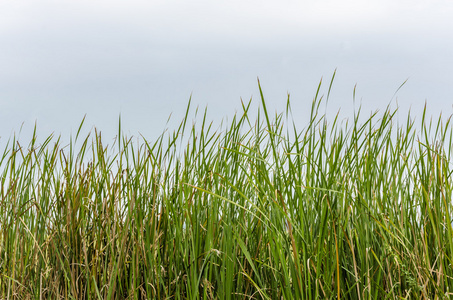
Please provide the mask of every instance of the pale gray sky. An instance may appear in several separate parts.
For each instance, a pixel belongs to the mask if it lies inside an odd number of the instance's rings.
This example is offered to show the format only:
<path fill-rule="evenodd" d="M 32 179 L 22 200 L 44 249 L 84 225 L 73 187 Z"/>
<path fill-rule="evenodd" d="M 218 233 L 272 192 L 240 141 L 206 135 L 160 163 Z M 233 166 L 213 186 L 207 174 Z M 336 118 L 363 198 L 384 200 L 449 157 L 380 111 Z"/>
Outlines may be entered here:
<path fill-rule="evenodd" d="M 37 120 L 39 136 L 44 137 L 53 132 L 68 139 L 71 132 L 75 133 L 83 116 L 87 113 L 86 130 L 95 126 L 111 139 L 116 133 L 120 112 L 125 132 L 134 135 L 141 133 L 152 140 L 161 132 L 171 112 L 176 122 L 182 117 L 190 94 L 194 105 L 207 106 L 211 120 L 229 116 L 241 108 L 240 99 L 248 100 L 251 96 L 256 107 L 260 104 L 257 80 L 259 76 L 269 106 L 280 111 L 284 109 L 288 91 L 291 95 L 294 112 L 304 125 L 305 109 L 310 105 L 321 77 L 327 82 L 337 67 L 337 73 L 328 107 L 333 112 L 341 108 L 345 115 L 352 114 L 352 90 L 357 83 L 356 97 L 365 112 L 386 108 L 396 90 L 406 79 L 410 78 L 393 100 L 394 106 L 397 100 L 403 116 L 411 106 L 414 114 L 420 113 L 426 100 L 431 112 L 450 115 L 453 111 L 453 3 L 445 0 L 370 0 L 315 1 L 267 0 L 189 1 L 47 0 L 2 0 L 0 4 L 0 146 L 23 125 L 23 135 L 28 136 Z"/>

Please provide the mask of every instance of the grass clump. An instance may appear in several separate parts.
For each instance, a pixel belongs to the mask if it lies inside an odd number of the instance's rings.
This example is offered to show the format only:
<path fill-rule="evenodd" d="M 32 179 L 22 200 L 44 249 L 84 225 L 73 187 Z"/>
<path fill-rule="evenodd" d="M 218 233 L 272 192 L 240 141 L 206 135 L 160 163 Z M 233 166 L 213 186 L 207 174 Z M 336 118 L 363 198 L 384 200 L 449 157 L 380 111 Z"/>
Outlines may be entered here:
<path fill-rule="evenodd" d="M 243 105 L 243 113 L 235 116 L 224 131 L 214 131 L 205 111 L 199 124 L 189 125 L 188 110 L 178 129 L 152 143 L 143 138 L 137 143 L 119 133 L 112 146 L 104 145 L 99 132 L 81 139 L 79 134 L 64 148 L 59 138 L 50 137 L 37 145 L 36 133 L 27 147 L 12 139 L 0 157 L 1 181 L 0 226 L 0 298 L 9 299 L 340 299 L 441 299 L 451 297 L 453 288 L 452 180 L 451 159 L 452 131 L 450 120 L 427 121 L 424 114 L 417 124 L 410 117 L 400 126 L 392 109 L 373 114 L 363 122 L 359 122 L 360 109 L 352 121 L 340 122 L 338 116 L 330 122 L 318 111 L 323 98 L 317 94 L 312 104 L 310 121 L 303 130 L 283 124 L 291 112 L 289 104 L 286 114 L 269 115 L 262 93 L 262 108 L 254 121 L 249 118 L 250 102 Z"/>

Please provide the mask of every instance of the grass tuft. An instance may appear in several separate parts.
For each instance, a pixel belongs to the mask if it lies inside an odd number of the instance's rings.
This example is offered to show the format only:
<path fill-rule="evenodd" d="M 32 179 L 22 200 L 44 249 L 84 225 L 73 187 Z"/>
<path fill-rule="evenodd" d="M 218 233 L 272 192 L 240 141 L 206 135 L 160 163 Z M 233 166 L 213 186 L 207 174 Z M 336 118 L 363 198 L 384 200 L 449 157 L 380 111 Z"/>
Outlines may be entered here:
<path fill-rule="evenodd" d="M 214 130 L 206 112 L 190 126 L 190 101 L 180 126 L 171 134 L 163 134 L 153 143 L 142 137 L 138 142 L 122 135 L 120 119 L 117 140 L 111 145 L 104 145 L 100 132 L 95 131 L 84 138 L 80 136 L 81 123 L 75 139 L 63 147 L 60 138 L 50 137 L 38 145 L 36 131 L 27 147 L 11 139 L 0 157 L 1 183 L 0 222 L 0 298 L 5 299 L 361 299 L 440 299 L 452 297 L 453 289 L 452 166 L 452 128 L 449 119 L 427 120 L 424 113 L 421 120 L 415 121 L 409 115 L 404 123 L 396 119 L 396 111 L 388 109 L 359 123 L 360 109 L 351 121 L 328 120 L 319 111 L 323 99 L 320 94 L 321 82 L 312 105 L 308 125 L 301 131 L 287 119 L 292 113 L 288 95 L 286 114 L 270 115 L 260 86 L 261 108 L 254 123 L 249 117 L 250 103 L 242 103 L 243 112 L 233 118 L 225 130 Z"/>

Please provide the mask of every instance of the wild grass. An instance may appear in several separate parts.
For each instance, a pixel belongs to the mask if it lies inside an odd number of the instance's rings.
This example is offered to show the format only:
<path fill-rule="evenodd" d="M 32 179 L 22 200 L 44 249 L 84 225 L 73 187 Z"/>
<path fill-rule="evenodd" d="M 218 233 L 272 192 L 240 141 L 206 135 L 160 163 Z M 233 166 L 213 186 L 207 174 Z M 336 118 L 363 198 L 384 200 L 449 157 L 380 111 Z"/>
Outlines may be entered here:
<path fill-rule="evenodd" d="M 261 92 L 261 108 L 253 121 L 249 117 L 250 102 L 243 104 L 241 114 L 235 116 L 224 130 L 214 130 L 205 112 L 194 125 L 190 123 L 189 108 L 179 127 L 170 134 L 164 134 L 152 143 L 141 137 L 139 142 L 122 135 L 120 124 L 117 138 L 112 145 L 106 145 L 97 131 L 83 138 L 79 134 L 64 147 L 60 138 L 50 137 L 38 145 L 36 131 L 29 145 L 21 145 L 12 137 L 0 158 L 1 180 L 0 225 L 0 298 L 5 299 L 405 299 L 442 299 L 451 297 L 453 291 L 452 172 L 451 163 L 452 128 L 449 119 L 427 120 L 425 112 L 417 122 L 409 116 L 403 121 L 396 119 L 396 110 L 379 111 L 360 123 L 360 109 L 351 121 L 327 120 L 319 109 L 324 100 L 318 89 L 306 127 L 300 131 L 291 121 L 291 109 L 289 99 L 286 113 L 270 115 Z"/>

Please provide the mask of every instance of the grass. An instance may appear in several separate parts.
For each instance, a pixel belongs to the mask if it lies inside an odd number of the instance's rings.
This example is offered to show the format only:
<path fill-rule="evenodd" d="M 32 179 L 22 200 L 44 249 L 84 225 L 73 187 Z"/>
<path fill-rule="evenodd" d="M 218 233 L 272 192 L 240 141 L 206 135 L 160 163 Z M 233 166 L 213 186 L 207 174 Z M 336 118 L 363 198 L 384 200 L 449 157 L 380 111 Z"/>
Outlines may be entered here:
<path fill-rule="evenodd" d="M 79 131 L 69 145 L 63 146 L 59 138 L 49 137 L 38 145 L 36 132 L 28 146 L 21 145 L 12 137 L 0 158 L 1 180 L 0 224 L 0 298 L 5 299 L 405 299 L 444 299 L 453 296 L 452 170 L 451 166 L 452 128 L 449 119 L 427 120 L 425 112 L 417 123 L 409 115 L 404 122 L 397 120 L 395 109 L 375 113 L 361 123 L 360 109 L 351 121 L 327 120 L 318 108 L 324 101 L 318 89 L 307 125 L 302 131 L 292 123 L 289 98 L 286 113 L 270 115 L 261 91 L 261 107 L 253 121 L 249 117 L 250 102 L 243 104 L 241 114 L 235 116 L 224 130 L 214 130 L 205 111 L 195 124 L 190 124 L 189 109 L 179 127 L 170 134 L 164 134 L 152 143 L 142 137 L 138 142 L 121 134 L 121 123 L 117 138 L 112 145 L 104 145 L 99 131 L 82 138 Z"/>

